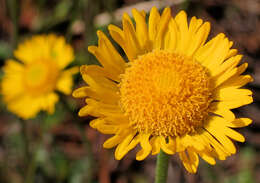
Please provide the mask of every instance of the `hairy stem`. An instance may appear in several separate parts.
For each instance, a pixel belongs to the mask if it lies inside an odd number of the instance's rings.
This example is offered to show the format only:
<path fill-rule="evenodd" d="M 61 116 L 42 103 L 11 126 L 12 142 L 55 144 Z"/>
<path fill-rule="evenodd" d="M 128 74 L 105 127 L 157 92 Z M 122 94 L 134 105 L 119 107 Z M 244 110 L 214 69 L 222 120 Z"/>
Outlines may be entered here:
<path fill-rule="evenodd" d="M 166 153 L 161 150 L 157 157 L 156 169 L 155 182 L 156 183 L 166 183 L 167 181 L 168 168 L 169 160 L 169 155 L 166 154 Z"/>

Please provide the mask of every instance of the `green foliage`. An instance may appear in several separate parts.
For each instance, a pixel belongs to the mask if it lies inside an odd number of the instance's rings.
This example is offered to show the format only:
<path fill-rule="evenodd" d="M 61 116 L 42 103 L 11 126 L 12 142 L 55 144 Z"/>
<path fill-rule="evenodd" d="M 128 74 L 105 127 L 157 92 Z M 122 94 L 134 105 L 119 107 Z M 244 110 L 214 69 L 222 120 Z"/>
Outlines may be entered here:
<path fill-rule="evenodd" d="M 8 42 L 0 41 L 0 60 L 5 60 L 11 57 L 12 53 L 12 49 L 9 43 L 8 45 Z"/>

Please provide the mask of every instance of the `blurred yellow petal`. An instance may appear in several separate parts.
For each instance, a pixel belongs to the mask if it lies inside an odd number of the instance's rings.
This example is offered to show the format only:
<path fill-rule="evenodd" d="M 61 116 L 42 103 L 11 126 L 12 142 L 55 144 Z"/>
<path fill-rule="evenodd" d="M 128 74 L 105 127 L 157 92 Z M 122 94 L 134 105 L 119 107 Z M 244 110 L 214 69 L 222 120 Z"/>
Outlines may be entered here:
<path fill-rule="evenodd" d="M 10 100 L 15 100 L 23 94 L 24 90 L 23 82 L 23 78 L 24 70 L 23 65 L 13 60 L 7 60 L 5 65 L 3 68 L 5 75 L 2 80 L 1 92 L 3 96 L 4 101 L 7 102 L 12 101 Z"/>
<path fill-rule="evenodd" d="M 57 90 L 61 91 L 62 92 L 67 95 L 71 94 L 73 83 L 73 79 L 72 75 L 76 74 L 79 70 L 78 67 L 74 67 L 62 72 L 60 76 L 56 86 Z"/>
<path fill-rule="evenodd" d="M 66 43 L 64 37 L 51 34 L 47 35 L 36 35 L 29 39 L 18 45 L 18 48 L 14 51 L 14 55 L 21 63 L 14 60 L 7 60 L 3 69 L 4 73 L 3 79 L 1 85 L 1 91 L 3 95 L 3 99 L 7 105 L 8 109 L 20 117 L 26 119 L 32 118 L 36 116 L 39 111 L 46 111 L 51 114 L 55 111 L 55 105 L 59 99 L 58 95 L 54 93 L 55 89 L 70 95 L 73 83 L 71 75 L 79 71 L 76 67 L 65 71 L 61 70 L 74 60 L 74 55 L 72 47 Z"/>

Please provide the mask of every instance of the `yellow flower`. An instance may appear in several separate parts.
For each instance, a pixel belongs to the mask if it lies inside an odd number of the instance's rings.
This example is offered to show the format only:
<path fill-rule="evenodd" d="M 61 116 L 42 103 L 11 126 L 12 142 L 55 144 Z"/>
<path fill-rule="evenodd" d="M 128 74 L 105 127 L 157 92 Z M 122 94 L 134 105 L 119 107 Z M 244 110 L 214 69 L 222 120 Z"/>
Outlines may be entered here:
<path fill-rule="evenodd" d="M 52 34 L 48 35 L 41 35 L 35 36 L 21 44 L 18 47 L 14 52 L 14 56 L 21 62 L 11 59 L 7 60 L 3 69 L 5 74 L 2 81 L 2 91 L 3 99 L 7 106 L 8 110 L 25 119 L 35 117 L 39 111 L 44 110 L 53 113 L 55 108 L 55 105 L 59 98 L 55 91 L 57 90 L 66 94 L 70 94 L 73 83 L 72 73 L 73 74 L 79 71 L 76 67 L 66 70 L 63 69 L 74 60 L 74 55 L 72 47 L 66 43 L 64 37 L 58 37 Z"/>
<path fill-rule="evenodd" d="M 244 142 L 244 136 L 232 129 L 249 125 L 252 121 L 247 118 L 236 118 L 231 109 L 233 109 L 252 102 L 252 92 L 247 89 L 239 89 L 244 85 L 253 80 L 250 75 L 241 75 L 247 67 L 247 63 L 238 66 L 242 56 L 237 54 L 237 49 L 231 49 L 233 42 L 228 40 L 223 33 L 219 34 L 214 38 L 206 43 L 210 28 L 210 24 L 193 16 L 188 25 L 186 12 L 182 11 L 173 19 L 170 8 L 165 8 L 161 16 L 156 8 L 152 8 L 148 20 L 148 26 L 146 22 L 146 16 L 144 12 L 133 9 L 134 25 L 127 13 L 123 15 L 123 30 L 111 24 L 108 28 L 110 35 L 122 48 L 127 58 L 122 57 L 116 50 L 108 39 L 101 31 L 97 32 L 99 39 L 98 46 L 90 46 L 89 51 L 98 59 L 102 66 L 91 65 L 87 66 L 81 66 L 81 73 L 84 80 L 88 85 L 74 91 L 73 97 L 86 97 L 86 105 L 79 112 L 79 116 L 90 115 L 96 117 L 89 125 L 102 133 L 114 135 L 103 144 L 104 148 L 111 148 L 117 146 L 115 152 L 115 158 L 119 160 L 140 143 L 141 149 L 136 155 L 136 160 L 144 160 L 150 153 L 156 155 L 162 150 L 168 154 L 178 154 L 185 168 L 192 173 L 196 173 L 199 162 L 199 156 L 210 164 L 215 165 L 215 159 L 223 160 L 235 153 L 236 149 L 231 139 Z"/>

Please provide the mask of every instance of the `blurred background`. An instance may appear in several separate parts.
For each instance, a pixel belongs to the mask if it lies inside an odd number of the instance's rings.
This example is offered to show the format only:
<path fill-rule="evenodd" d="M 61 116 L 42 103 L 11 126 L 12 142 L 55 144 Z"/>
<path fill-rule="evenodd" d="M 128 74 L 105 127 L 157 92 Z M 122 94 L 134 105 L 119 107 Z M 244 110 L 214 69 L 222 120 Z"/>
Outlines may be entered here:
<path fill-rule="evenodd" d="M 72 45 L 75 51 L 76 57 L 73 65 L 96 64 L 96 59 L 88 53 L 87 49 L 89 45 L 97 44 L 96 30 L 101 30 L 107 33 L 107 25 L 112 23 L 121 26 L 120 20 L 123 12 L 131 13 L 132 8 L 148 11 L 154 6 L 160 9 L 166 6 L 171 6 L 173 16 L 182 9 L 186 10 L 189 16 L 196 16 L 212 23 L 211 38 L 222 31 L 235 43 L 233 47 L 237 49 L 244 55 L 243 60 L 249 63 L 248 71 L 254 78 L 254 82 L 246 86 L 254 91 L 254 103 L 235 111 L 237 116 L 249 117 L 253 119 L 253 124 L 246 128 L 239 130 L 246 138 L 246 143 L 236 143 L 238 153 L 230 157 L 225 161 L 218 161 L 215 166 L 211 166 L 200 160 L 198 173 L 194 175 L 188 174 L 184 169 L 176 156 L 172 156 L 170 164 L 168 182 L 180 183 L 260 183 L 260 177 L 260 55 L 260 0 L 157 0 L 153 1 L 129 0 L 0 0 L 0 80 L 3 75 L 2 67 L 7 58 L 13 58 L 12 52 L 21 41 L 36 34 L 54 33 L 65 37 L 68 43 Z M 63 97 L 56 106 L 55 112 L 52 116 L 42 112 L 34 119 L 22 121 L 14 115 L 7 111 L 4 103 L 0 102 L 0 183 L 7 183 L 115 183 L 149 183 L 154 181 L 154 174 L 156 157 L 152 156 L 141 162 L 135 161 L 135 151 L 131 152 L 122 161 L 115 161 L 113 154 L 114 150 L 104 150 L 101 145 L 108 136 L 103 135 L 87 126 L 91 118 L 77 118 L 77 112 L 84 104 L 84 100 L 74 99 L 70 96 L 61 96 Z M 75 88 L 84 85 L 79 73 L 75 78 Z"/>

